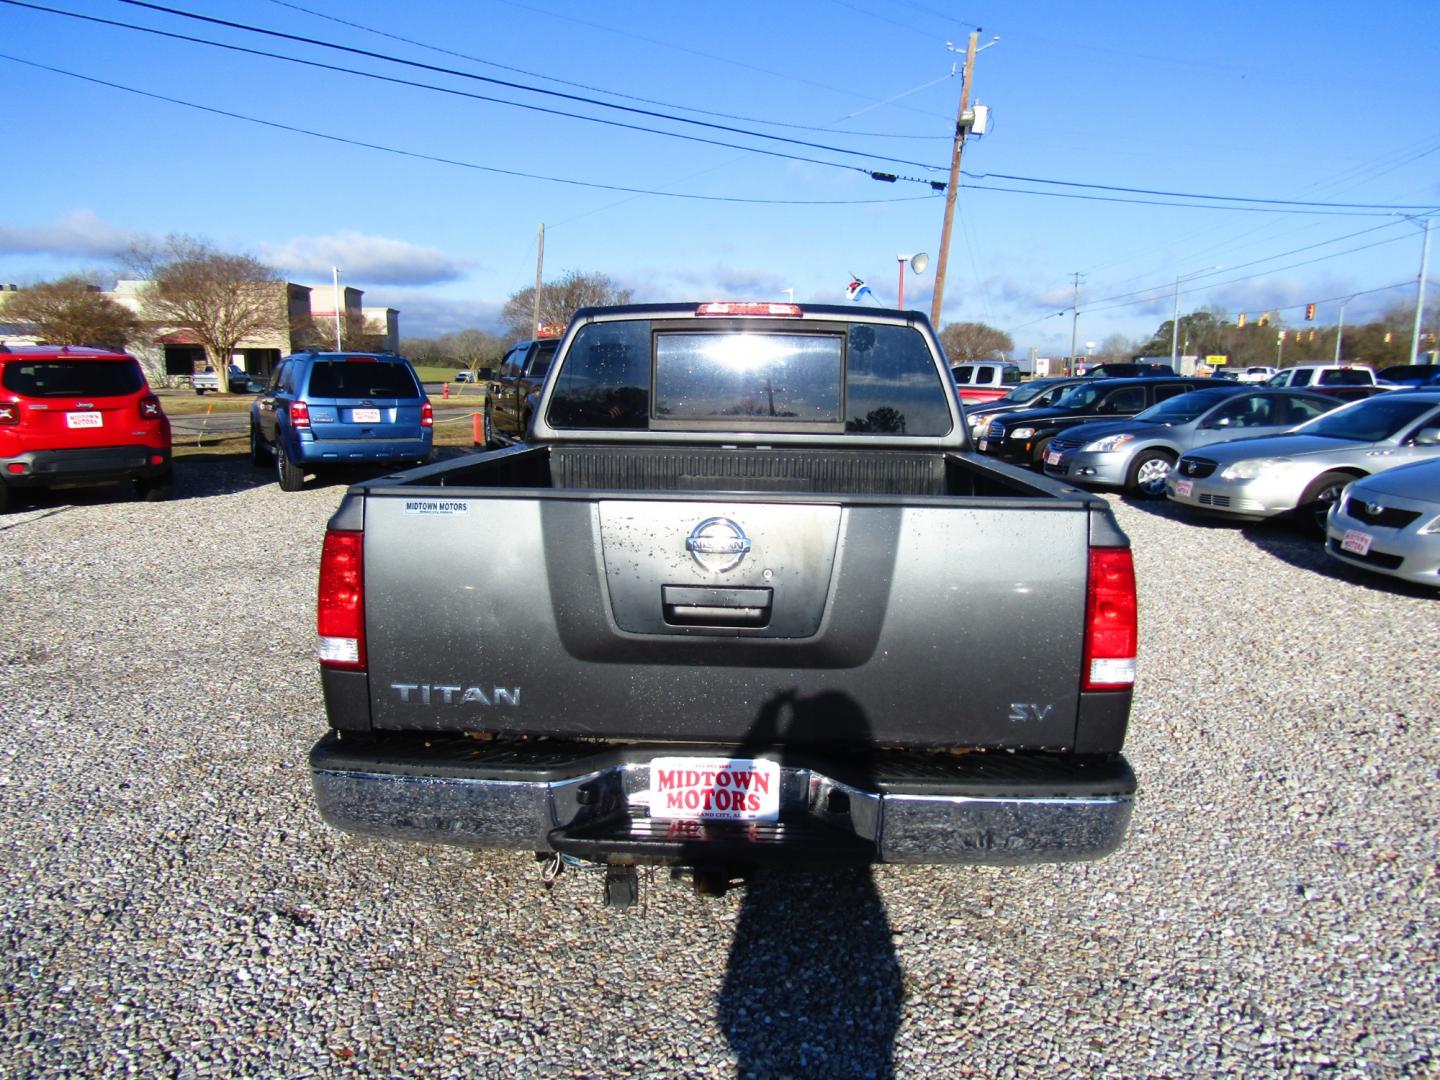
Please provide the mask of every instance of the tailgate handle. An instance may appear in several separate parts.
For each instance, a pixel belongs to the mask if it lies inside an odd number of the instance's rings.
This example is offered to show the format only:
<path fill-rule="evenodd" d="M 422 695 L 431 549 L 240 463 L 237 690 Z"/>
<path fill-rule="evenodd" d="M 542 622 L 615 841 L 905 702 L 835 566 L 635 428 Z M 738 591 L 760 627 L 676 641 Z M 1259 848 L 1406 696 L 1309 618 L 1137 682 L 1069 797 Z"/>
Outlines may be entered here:
<path fill-rule="evenodd" d="M 764 627 L 769 623 L 773 590 L 769 588 L 716 588 L 662 585 L 662 600 L 664 619 L 667 624 L 685 626 L 742 627 Z"/>

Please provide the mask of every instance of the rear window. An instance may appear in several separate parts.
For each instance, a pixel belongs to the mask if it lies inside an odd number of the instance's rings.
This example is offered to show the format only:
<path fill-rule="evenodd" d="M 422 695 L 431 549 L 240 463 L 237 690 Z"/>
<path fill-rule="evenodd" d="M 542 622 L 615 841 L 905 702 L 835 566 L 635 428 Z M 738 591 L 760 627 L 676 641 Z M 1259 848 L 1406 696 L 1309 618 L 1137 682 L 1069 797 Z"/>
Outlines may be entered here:
<path fill-rule="evenodd" d="M 547 373 L 550 365 L 556 353 L 559 342 L 557 338 L 553 341 L 542 343 L 536 347 L 534 359 L 531 364 L 530 376 L 534 379 L 542 379 Z"/>
<path fill-rule="evenodd" d="M 950 431 L 949 397 L 924 338 L 911 328 L 861 324 L 831 328 L 653 328 L 646 320 L 588 324 L 578 332 L 555 386 L 547 420 L 556 427 L 628 428 L 701 426 L 716 429 L 846 430 L 854 433 L 936 435 Z"/>
<path fill-rule="evenodd" d="M 309 380 L 308 395 L 315 398 L 400 398 L 412 399 L 420 397 L 420 389 L 410 368 L 403 364 L 385 362 L 341 361 L 318 361 L 313 364 Z"/>
<path fill-rule="evenodd" d="M 1321 371 L 1319 382 L 1324 385 L 1372 385 L 1372 379 L 1369 372 L 1361 369 L 1331 369 Z"/>
<path fill-rule="evenodd" d="M 10 361 L 5 363 L 0 383 L 5 389 L 18 394 L 35 397 L 96 397 L 123 396 L 138 392 L 145 384 L 138 362 L 132 359 L 120 360 L 98 360 Z"/>

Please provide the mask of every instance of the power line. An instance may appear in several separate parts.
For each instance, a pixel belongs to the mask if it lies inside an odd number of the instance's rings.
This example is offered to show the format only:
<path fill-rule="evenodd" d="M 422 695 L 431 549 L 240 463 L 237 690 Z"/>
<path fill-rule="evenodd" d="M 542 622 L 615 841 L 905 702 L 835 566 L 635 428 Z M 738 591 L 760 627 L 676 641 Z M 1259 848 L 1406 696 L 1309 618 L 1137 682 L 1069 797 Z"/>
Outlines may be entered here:
<path fill-rule="evenodd" d="M 1146 189 L 1058 180 L 994 173 L 980 173 L 974 174 L 966 172 L 964 176 L 979 179 L 995 179 L 1133 194 L 1138 194 L 1209 201 L 1241 202 L 1290 207 L 1331 207 L 1341 209 L 1372 209 L 1393 211 L 1418 210 L 1434 211 L 1434 204 L 1414 205 L 1347 203 L 1277 199 L 1240 196 L 1202 194 Z"/>
<path fill-rule="evenodd" d="M 1388 222 L 1314 244 L 1304 246 L 1226 268 L 1223 272 L 1230 272 L 1323 247 L 1384 229 L 1395 227 L 1399 222 Z M 1092 303 L 1107 303 L 1171 288 L 1171 282 L 1161 284 L 1096 299 Z M 1306 265 L 1381 245 L 1373 244 L 1334 253 L 1308 262 L 1294 265 Z M 1391 237 L 1379 243 L 1391 243 L 1410 238 L 1407 236 Z M 1199 277 L 1214 276 L 1218 271 L 1199 275 Z"/>
<path fill-rule="evenodd" d="M 664 191 L 598 183 L 512 170 L 407 150 L 276 122 L 148 91 L 6 54 L 0 52 L 0 58 L 94 84 L 208 113 L 333 142 L 431 162 L 502 175 L 599 190 L 711 202 L 762 205 L 795 205 L 818 206 L 908 202 L 938 198 L 935 194 L 905 198 L 862 200 L 805 200 L 759 199 Z"/>
<path fill-rule="evenodd" d="M 882 174 L 862 167 L 711 139 L 574 113 L 426 83 L 271 52 L 112 20 L 66 12 L 18 0 L 0 0 L 9 5 L 61 15 L 99 24 L 134 30 L 165 38 L 206 45 L 228 51 L 267 58 L 390 84 L 434 91 L 456 97 L 510 106 L 514 108 L 709 145 L 793 161 L 856 172 L 878 179 L 901 180 L 918 183 L 933 183 L 926 180 L 886 173 Z M 479 76 L 470 76 L 484 81 L 499 82 Z M 777 140 L 776 136 L 757 136 Z M 778 139 L 783 142 L 799 141 Z"/>
<path fill-rule="evenodd" d="M 990 191 L 1077 200 L 1148 206 L 1195 209 L 1233 212 L 1274 213 L 1319 216 L 1346 217 L 1392 217 L 1396 211 L 1330 210 L 1313 209 L 1309 210 L 1282 207 L 1225 205 L 1206 203 L 1193 203 L 1127 198 L 1116 196 L 1085 195 L 1072 192 L 1039 191 L 1030 189 L 980 184 L 966 184 L 965 189 L 969 191 Z M 1440 206 L 1425 207 L 1426 214 L 1440 211 Z M 0 0 L 0 2 L 13 2 L 13 0 Z"/>
<path fill-rule="evenodd" d="M 568 101 L 736 134 L 845 155 L 863 157 L 938 171 L 939 167 L 918 162 L 748 130 L 604 101 L 590 97 L 562 92 L 406 59 L 393 55 L 213 17 L 139 0 L 118 0 L 124 4 L 222 27 L 337 51 L 441 74 L 484 82 L 514 90 L 558 98 Z M 39 7 L 19 0 L 3 0 L 16 6 Z M 132 24 L 114 23 L 131 29 L 150 30 Z M 42 8 L 48 12 L 58 9 Z"/>
<path fill-rule="evenodd" d="M 399 42 L 522 75 L 622 99 L 726 119 L 803 131 L 829 132 L 834 128 L 812 125 L 803 125 L 762 118 L 755 118 L 651 99 L 572 81 L 502 63 L 404 36 L 369 25 L 311 9 L 287 0 L 269 0 L 274 4 L 311 16 Z M 948 139 L 949 135 L 906 135 L 893 133 L 846 131 L 848 136 L 883 139 L 934 140 Z"/>

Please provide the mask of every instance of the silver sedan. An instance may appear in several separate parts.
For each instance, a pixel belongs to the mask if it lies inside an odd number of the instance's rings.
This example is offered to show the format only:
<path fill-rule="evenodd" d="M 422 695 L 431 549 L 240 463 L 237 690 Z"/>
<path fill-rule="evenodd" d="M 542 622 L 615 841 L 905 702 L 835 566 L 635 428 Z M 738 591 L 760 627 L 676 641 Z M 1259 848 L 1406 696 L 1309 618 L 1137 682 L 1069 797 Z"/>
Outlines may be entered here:
<path fill-rule="evenodd" d="M 1184 454 L 1165 480 L 1166 493 L 1171 502 L 1207 513 L 1254 521 L 1293 513 L 1303 527 L 1323 532 L 1329 508 L 1350 481 L 1412 462 L 1440 458 L 1440 391 L 1393 391 L 1351 403 L 1319 417 L 1286 434 L 1223 443 Z"/>
<path fill-rule="evenodd" d="M 1329 512 L 1326 551 L 1337 560 L 1370 571 L 1440 589 L 1440 458 L 1392 469 L 1351 483 Z"/>
<path fill-rule="evenodd" d="M 1287 431 L 1341 405 L 1338 400 L 1305 391 L 1266 389 L 1223 383 L 1167 399 L 1129 418 L 1088 422 L 1055 435 L 1049 443 L 1043 466 L 1046 474 L 1081 484 L 1120 488 L 1139 495 L 1161 496 L 1169 470 L 1181 453 L 1217 442 Z"/>

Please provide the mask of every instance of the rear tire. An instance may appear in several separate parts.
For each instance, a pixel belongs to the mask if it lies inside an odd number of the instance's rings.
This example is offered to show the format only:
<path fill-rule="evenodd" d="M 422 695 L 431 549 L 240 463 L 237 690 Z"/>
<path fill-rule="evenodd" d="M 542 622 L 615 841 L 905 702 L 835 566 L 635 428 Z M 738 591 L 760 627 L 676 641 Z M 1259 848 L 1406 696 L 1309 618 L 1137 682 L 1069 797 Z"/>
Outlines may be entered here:
<path fill-rule="evenodd" d="M 1157 498 L 1163 496 L 1165 478 L 1174 462 L 1173 457 L 1162 450 L 1146 450 L 1136 456 L 1127 474 L 1126 489 L 1134 495 L 1144 498 Z"/>
<path fill-rule="evenodd" d="M 267 465 L 273 456 L 268 448 L 264 445 L 259 433 L 258 426 L 252 421 L 250 427 L 250 462 L 257 467 Z"/>
<path fill-rule="evenodd" d="M 173 496 L 173 467 L 159 475 L 152 477 L 139 478 L 134 481 L 135 488 L 139 498 L 146 502 L 168 501 Z"/>
<path fill-rule="evenodd" d="M 277 441 L 274 451 L 274 455 L 278 484 L 283 491 L 290 492 L 300 491 L 303 487 L 305 475 L 304 470 L 290 461 L 282 442 Z"/>
<path fill-rule="evenodd" d="M 8 510 L 10 498 L 9 493 L 9 489 L 5 483 L 0 482 L 0 513 L 4 513 Z"/>
<path fill-rule="evenodd" d="M 1342 489 L 1357 477 L 1341 472 L 1326 472 L 1317 477 L 1306 489 L 1295 511 L 1295 520 L 1301 530 L 1311 535 L 1324 536 L 1329 508 L 1338 500 Z"/>

